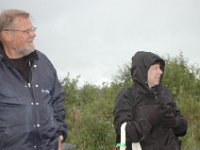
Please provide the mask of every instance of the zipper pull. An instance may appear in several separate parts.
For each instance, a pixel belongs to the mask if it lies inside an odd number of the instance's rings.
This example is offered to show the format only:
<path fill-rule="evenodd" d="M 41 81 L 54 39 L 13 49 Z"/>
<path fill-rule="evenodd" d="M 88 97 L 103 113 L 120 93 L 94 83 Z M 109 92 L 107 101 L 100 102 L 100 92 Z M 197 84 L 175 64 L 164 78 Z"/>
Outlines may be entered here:
<path fill-rule="evenodd" d="M 29 82 L 28 85 L 29 89 L 31 86 L 31 84 Z"/>
<path fill-rule="evenodd" d="M 31 67 L 31 61 L 28 61 L 29 67 Z"/>

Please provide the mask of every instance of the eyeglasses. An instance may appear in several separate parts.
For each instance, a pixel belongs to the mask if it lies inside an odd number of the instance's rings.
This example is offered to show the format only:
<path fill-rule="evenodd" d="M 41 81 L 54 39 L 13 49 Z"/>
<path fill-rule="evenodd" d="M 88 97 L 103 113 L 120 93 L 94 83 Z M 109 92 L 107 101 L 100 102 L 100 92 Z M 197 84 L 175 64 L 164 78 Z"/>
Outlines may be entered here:
<path fill-rule="evenodd" d="M 15 31 L 16 33 L 16 31 L 25 33 L 29 34 L 36 31 L 37 28 L 36 27 L 32 27 L 32 28 L 26 30 L 22 30 L 10 29 L 5 29 L 2 31 Z"/>

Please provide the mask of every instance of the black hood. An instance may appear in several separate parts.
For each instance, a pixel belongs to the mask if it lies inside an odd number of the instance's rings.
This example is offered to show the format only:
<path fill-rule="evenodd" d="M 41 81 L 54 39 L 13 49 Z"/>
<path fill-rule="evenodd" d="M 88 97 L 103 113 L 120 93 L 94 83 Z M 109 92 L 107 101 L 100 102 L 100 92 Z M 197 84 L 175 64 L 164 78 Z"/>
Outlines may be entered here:
<path fill-rule="evenodd" d="M 132 62 L 131 73 L 132 79 L 134 82 L 135 83 L 141 83 L 139 84 L 145 85 L 147 82 L 147 74 L 150 67 L 150 66 L 156 62 L 159 62 L 161 66 L 161 69 L 164 73 L 165 62 L 162 58 L 155 54 L 150 52 L 138 51 L 132 58 Z"/>

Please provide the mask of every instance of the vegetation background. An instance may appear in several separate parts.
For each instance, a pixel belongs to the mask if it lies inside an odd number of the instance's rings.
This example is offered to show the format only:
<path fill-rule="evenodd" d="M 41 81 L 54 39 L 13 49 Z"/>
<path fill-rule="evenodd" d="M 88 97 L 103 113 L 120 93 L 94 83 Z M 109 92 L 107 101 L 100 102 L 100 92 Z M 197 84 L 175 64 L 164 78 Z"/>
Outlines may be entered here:
<path fill-rule="evenodd" d="M 130 63 L 119 68 L 118 72 L 114 75 L 111 83 L 104 83 L 100 86 L 93 85 L 86 83 L 81 87 L 78 86 L 79 80 L 79 76 L 74 79 L 70 79 L 69 74 L 62 82 L 66 94 L 65 105 L 67 112 L 67 116 L 66 121 L 68 125 L 68 138 L 66 142 L 69 143 L 75 144 L 77 150 L 115 150 L 115 134 L 113 126 L 113 109 L 115 101 L 116 96 L 121 88 L 126 88 L 132 84 L 130 73 Z M 168 87 L 171 91 L 180 109 L 182 114 L 187 118 L 189 125 L 187 135 L 181 138 L 182 142 L 182 150 L 200 150 L 200 69 L 198 65 L 189 65 L 187 60 L 186 60 L 181 52 L 179 55 L 173 58 L 169 56 L 165 57 L 166 64 L 164 76 L 163 80 L 163 84 Z"/>

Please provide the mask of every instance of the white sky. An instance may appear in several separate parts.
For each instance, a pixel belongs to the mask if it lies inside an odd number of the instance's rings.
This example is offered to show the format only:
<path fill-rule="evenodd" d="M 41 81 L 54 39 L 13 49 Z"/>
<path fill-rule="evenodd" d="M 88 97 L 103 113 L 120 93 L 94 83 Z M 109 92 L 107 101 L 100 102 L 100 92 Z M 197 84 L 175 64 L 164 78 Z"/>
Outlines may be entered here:
<path fill-rule="evenodd" d="M 167 56 L 168 54 L 172 57 L 177 56 L 182 51 L 184 56 L 188 59 L 191 64 L 200 64 L 200 0 L 111 0 L 0 0 L 0 11 L 11 8 L 18 9 L 22 9 L 30 12 L 34 20 L 33 24 L 37 27 L 37 36 L 35 40 L 36 49 L 38 49 L 47 55 L 54 65 L 57 70 L 59 78 L 66 78 L 68 71 L 70 74 L 70 78 L 74 78 L 80 75 L 80 82 L 85 83 L 100 84 L 109 81 L 116 73 L 119 67 L 130 62 L 132 57 L 136 51 L 141 50 L 154 52 L 162 56 Z"/>

